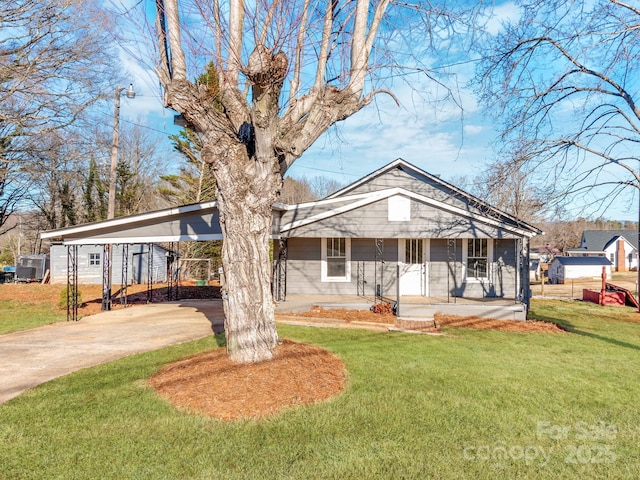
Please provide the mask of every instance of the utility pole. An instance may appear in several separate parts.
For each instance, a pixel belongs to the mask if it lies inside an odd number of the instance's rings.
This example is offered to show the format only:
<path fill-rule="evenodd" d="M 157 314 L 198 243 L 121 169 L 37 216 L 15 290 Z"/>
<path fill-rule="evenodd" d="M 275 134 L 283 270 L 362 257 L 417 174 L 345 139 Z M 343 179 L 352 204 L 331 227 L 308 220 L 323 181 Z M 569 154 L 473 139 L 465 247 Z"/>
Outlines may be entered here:
<path fill-rule="evenodd" d="M 108 206 L 107 219 L 113 219 L 115 216 L 115 204 L 117 181 L 117 171 L 119 140 L 119 123 L 120 101 L 121 94 L 126 89 L 123 87 L 116 87 L 115 94 L 114 121 L 112 142 L 110 164 L 109 191 L 108 192 Z M 131 99 L 135 98 L 135 92 L 131 83 L 126 90 L 126 97 Z"/>
<path fill-rule="evenodd" d="M 117 172 L 119 141 L 120 98 L 122 94 L 126 89 L 126 97 L 131 99 L 135 98 L 135 92 L 131 83 L 128 88 L 118 86 L 115 90 L 115 95 L 113 132 L 110 163 L 110 169 L 108 199 L 107 221 L 115 218 L 115 206 L 117 182 Z M 103 263 L 103 283 L 102 310 L 105 311 L 111 310 L 112 261 L 112 244 L 105 244 L 104 248 Z"/>

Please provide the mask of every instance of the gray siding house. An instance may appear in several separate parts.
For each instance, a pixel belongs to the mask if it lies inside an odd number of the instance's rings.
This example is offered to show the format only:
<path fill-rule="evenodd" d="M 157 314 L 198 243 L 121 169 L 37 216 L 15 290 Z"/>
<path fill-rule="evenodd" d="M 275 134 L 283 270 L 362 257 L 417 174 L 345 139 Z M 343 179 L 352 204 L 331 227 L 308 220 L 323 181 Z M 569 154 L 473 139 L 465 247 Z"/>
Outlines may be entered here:
<path fill-rule="evenodd" d="M 394 297 L 399 288 L 400 295 L 433 297 L 501 298 L 528 299 L 528 246 L 530 238 L 542 231 L 490 206 L 479 199 L 399 159 L 320 201 L 290 206 L 280 214 L 280 235 L 275 254 L 286 259 L 286 294 L 378 295 Z"/>
<path fill-rule="evenodd" d="M 494 208 L 483 201 L 401 159 L 398 159 L 322 200 L 295 205 L 275 204 L 273 208 L 272 238 L 274 243 L 274 298 L 280 301 L 290 294 L 350 295 L 394 297 L 397 295 L 444 298 L 448 301 L 452 297 L 479 298 L 506 298 L 527 304 L 529 297 L 529 239 L 542 232 L 533 226 Z M 40 238 L 61 241 L 65 247 L 113 244 L 116 256 L 120 245 L 159 242 L 174 242 L 222 239 L 216 201 L 190 205 L 44 232 Z M 118 282 L 118 265 L 115 259 L 113 282 Z"/>

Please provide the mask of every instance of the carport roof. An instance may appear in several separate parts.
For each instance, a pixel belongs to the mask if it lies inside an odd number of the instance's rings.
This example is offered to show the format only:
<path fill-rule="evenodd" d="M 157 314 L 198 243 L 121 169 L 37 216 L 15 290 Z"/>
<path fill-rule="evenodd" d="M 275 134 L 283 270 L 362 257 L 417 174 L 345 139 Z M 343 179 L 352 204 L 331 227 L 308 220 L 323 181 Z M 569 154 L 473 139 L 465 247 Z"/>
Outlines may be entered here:
<path fill-rule="evenodd" d="M 44 232 L 40 235 L 42 239 L 61 240 L 65 245 L 84 244 L 108 244 L 169 242 L 221 240 L 222 234 L 219 222 L 218 210 L 216 201 L 209 201 L 200 203 L 181 206 L 102 221 L 73 226 Z M 286 209 L 285 204 L 276 204 L 273 208 L 278 211 Z M 279 238 L 279 232 L 275 227 L 272 231 L 272 237 Z M 280 216 L 274 215 L 274 219 Z"/>

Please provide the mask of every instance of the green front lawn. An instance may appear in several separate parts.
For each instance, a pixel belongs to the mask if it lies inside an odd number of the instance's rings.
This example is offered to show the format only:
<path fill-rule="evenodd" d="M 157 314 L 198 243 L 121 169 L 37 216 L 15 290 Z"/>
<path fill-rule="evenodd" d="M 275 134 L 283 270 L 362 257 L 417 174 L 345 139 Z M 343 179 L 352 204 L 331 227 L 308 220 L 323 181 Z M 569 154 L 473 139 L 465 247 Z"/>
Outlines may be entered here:
<path fill-rule="evenodd" d="M 556 321 L 574 332 L 569 334 L 514 333 L 448 328 L 444 337 L 348 330 L 279 326 L 280 336 L 321 345 L 343 358 L 349 372 L 348 390 L 333 400 L 313 406 L 294 409 L 268 419 L 227 423 L 177 411 L 146 388 L 145 379 L 167 362 L 217 345 L 214 337 L 128 358 L 95 368 L 84 370 L 44 385 L 0 406 L 0 478 L 40 478 L 241 479 L 274 478 L 399 479 L 636 478 L 640 467 L 640 418 L 637 411 L 640 398 L 640 323 L 631 309 L 607 309 L 580 303 L 534 302 L 532 316 Z"/>
<path fill-rule="evenodd" d="M 40 302 L 27 302 L 20 300 L 4 299 L 0 301 L 0 334 L 10 333 L 16 331 L 37 327 L 66 320 L 66 310 L 62 310 Z"/>

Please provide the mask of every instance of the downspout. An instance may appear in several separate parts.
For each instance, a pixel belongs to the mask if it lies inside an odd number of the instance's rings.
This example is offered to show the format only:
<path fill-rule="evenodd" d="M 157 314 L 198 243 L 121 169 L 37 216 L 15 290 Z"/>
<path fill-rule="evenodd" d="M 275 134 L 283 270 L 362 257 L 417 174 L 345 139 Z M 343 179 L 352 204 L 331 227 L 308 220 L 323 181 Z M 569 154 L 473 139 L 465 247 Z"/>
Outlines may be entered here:
<path fill-rule="evenodd" d="M 517 237 L 514 242 L 514 246 L 515 268 L 515 281 L 514 304 L 521 300 L 520 295 L 520 288 L 521 266 L 521 260 L 522 252 L 521 239 Z"/>

